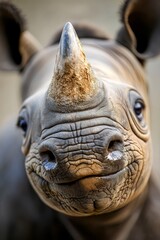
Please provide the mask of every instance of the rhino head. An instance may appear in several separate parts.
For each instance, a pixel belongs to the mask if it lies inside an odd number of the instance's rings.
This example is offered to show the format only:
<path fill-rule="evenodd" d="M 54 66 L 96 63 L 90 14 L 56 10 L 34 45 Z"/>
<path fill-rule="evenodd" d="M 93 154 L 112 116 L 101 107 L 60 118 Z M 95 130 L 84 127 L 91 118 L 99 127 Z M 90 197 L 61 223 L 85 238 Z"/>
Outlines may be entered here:
<path fill-rule="evenodd" d="M 55 59 L 55 49 L 47 50 L 52 58 L 50 66 L 52 66 L 52 76 L 46 78 L 41 72 L 41 66 L 37 69 L 37 59 L 36 55 L 24 70 L 23 77 L 29 79 L 32 70 L 42 84 L 38 84 L 37 91 L 24 101 L 18 117 L 18 127 L 22 129 L 24 138 L 23 139 L 22 150 L 26 158 L 25 164 L 28 177 L 33 187 L 43 201 L 52 208 L 70 216 L 89 216 L 113 212 L 143 198 L 146 192 L 147 185 L 151 170 L 151 140 L 149 126 L 149 111 L 147 86 L 143 66 L 146 58 L 158 54 L 159 28 L 158 24 L 159 16 L 156 11 L 158 2 L 148 0 L 146 4 L 142 1 L 127 1 L 123 9 L 123 26 L 115 40 L 83 42 L 83 48 L 72 25 L 68 23 L 64 26 L 57 54 Z M 46 57 L 45 70 L 48 67 Z M 39 58 L 43 57 L 42 53 Z M 55 60 L 55 64 L 51 64 Z"/>

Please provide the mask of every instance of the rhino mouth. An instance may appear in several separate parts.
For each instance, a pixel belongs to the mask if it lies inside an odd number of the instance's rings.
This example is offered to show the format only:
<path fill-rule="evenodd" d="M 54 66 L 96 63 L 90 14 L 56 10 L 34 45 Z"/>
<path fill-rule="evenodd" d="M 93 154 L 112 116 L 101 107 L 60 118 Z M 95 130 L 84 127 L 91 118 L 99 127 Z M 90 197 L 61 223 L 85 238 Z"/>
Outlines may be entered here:
<path fill-rule="evenodd" d="M 119 170 L 109 174 L 98 174 L 85 176 L 78 179 L 72 179 L 59 180 L 58 182 L 52 181 L 53 182 L 48 181 L 42 176 L 33 171 L 31 172 L 29 177 L 34 188 L 37 193 L 44 202 L 50 207 L 66 214 L 70 215 L 81 216 L 85 215 L 87 216 L 94 213 L 98 214 L 102 212 L 103 210 L 107 211 L 111 210 L 113 206 L 118 204 L 116 199 L 127 199 L 132 190 L 132 186 L 128 192 L 128 186 L 125 185 L 125 181 L 130 182 L 131 187 L 134 181 L 135 180 L 131 180 L 130 175 L 133 167 L 131 163 Z"/>
<path fill-rule="evenodd" d="M 90 175 L 86 176 L 73 180 L 66 180 L 57 182 L 56 184 L 60 186 L 71 186 L 77 183 L 79 183 L 86 180 L 86 181 L 95 179 L 99 180 L 104 179 L 109 179 L 113 177 L 116 177 L 118 174 L 123 172 L 124 170 L 125 172 L 125 168 L 124 168 L 120 170 L 109 174 L 95 175 Z"/>
<path fill-rule="evenodd" d="M 56 183 L 56 185 L 61 186 L 72 186 L 78 183 L 84 182 L 86 181 L 95 179 L 100 181 L 101 180 L 108 180 L 106 179 L 111 180 L 113 178 L 115 178 L 119 176 L 119 174 L 121 174 L 126 171 L 129 167 L 129 164 L 128 166 L 123 168 L 123 169 L 120 170 L 109 174 L 95 175 L 90 175 L 86 176 L 73 180 L 68 180 L 67 182 L 67 180 Z"/>
<path fill-rule="evenodd" d="M 97 192 L 97 196 L 99 191 L 102 191 L 102 189 L 105 189 L 108 184 L 119 185 L 119 183 L 125 176 L 125 175 L 129 169 L 129 166 L 126 167 L 114 173 L 106 175 L 89 175 L 75 180 L 61 181 L 57 183 L 53 182 L 51 183 L 46 180 L 41 176 L 34 172 L 31 173 L 32 182 L 35 187 L 35 190 L 39 192 L 39 191 L 49 197 L 46 198 L 52 198 L 54 194 L 58 193 L 62 195 L 63 195 L 64 199 L 69 194 L 73 195 L 74 198 L 79 197 L 79 191 L 81 194 L 81 191 L 85 197 L 86 194 L 90 194 L 93 192 Z"/>
<path fill-rule="evenodd" d="M 107 179 L 110 180 L 113 178 L 114 179 L 128 170 L 134 162 L 131 163 L 127 165 L 125 165 L 119 169 L 111 172 L 109 173 L 94 174 L 86 175 L 82 177 L 76 178 L 70 178 L 58 179 L 56 178 L 55 180 L 53 179 L 48 180 L 48 178 L 46 178 L 46 173 L 42 174 L 40 174 L 35 171 L 32 172 L 31 175 L 38 177 L 40 180 L 41 181 L 45 182 L 44 181 L 50 185 L 56 185 L 60 187 L 63 186 L 72 186 L 77 184 L 78 183 L 84 182 L 91 181 L 94 179 L 96 179 L 98 181 Z"/>

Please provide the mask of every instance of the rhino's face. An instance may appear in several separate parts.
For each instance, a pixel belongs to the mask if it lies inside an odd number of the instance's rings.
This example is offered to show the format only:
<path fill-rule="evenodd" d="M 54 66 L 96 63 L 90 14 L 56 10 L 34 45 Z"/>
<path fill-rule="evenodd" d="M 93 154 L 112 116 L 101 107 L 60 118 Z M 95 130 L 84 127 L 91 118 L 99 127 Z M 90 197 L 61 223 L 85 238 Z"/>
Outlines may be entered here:
<path fill-rule="evenodd" d="M 123 76 L 117 76 L 122 82 L 114 81 L 112 78 L 113 74 L 107 76 L 99 77 L 98 72 L 94 74 L 98 82 L 98 90 L 88 99 L 80 102 L 71 107 L 64 103 L 64 98 L 59 100 L 55 95 L 51 93 L 53 86 L 53 82 L 50 86 L 49 90 L 37 93 L 25 102 L 20 113 L 18 124 L 23 129 L 24 133 L 23 151 L 26 156 L 26 170 L 29 178 L 34 188 L 44 202 L 52 208 L 72 216 L 84 216 L 103 213 L 113 211 L 122 207 L 133 200 L 144 190 L 150 174 L 150 158 L 149 154 L 150 142 L 148 127 L 148 112 L 146 98 L 141 86 L 139 91 L 129 84 L 125 83 Z M 110 68 L 112 73 L 116 71 L 111 63 Z M 126 71 L 126 66 L 120 65 Z M 67 94 L 66 101 L 70 101 Z M 63 101 L 63 103 L 58 104 L 57 101 Z M 72 101 L 75 101 L 75 95 Z"/>
<path fill-rule="evenodd" d="M 149 136 L 145 118 L 146 112 L 146 104 L 140 94 L 136 91 L 127 86 L 106 81 L 105 86 L 107 89 L 104 99 L 96 106 L 79 112 L 63 113 L 53 111 L 46 102 L 45 95 L 37 95 L 27 101 L 21 111 L 20 116 L 21 121 L 27 121 L 28 127 L 24 140 L 23 149 L 26 155 L 26 168 L 28 176 L 34 188 L 39 195 L 50 207 L 74 216 L 97 214 L 112 211 L 125 205 L 139 195 L 144 188 L 148 179 L 150 173 L 149 150 Z"/>

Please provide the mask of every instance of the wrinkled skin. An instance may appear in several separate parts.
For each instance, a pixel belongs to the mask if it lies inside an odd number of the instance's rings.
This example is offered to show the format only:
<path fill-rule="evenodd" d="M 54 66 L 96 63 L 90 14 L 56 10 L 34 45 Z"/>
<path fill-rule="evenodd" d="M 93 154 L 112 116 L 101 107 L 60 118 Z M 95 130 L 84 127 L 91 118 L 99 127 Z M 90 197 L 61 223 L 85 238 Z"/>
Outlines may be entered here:
<path fill-rule="evenodd" d="M 20 64 L 22 76 L 22 93 L 25 100 L 21 108 L 17 122 L 18 127 L 22 129 L 23 135 L 23 143 L 18 132 L 11 125 L 12 138 L 5 137 L 5 131 L 1 135 L 0 140 L 4 150 L 0 155 L 0 159 L 5 159 L 8 167 L 4 167 L 3 160 L 1 166 L 2 178 L 5 182 L 9 195 L 5 192 L 2 196 L 2 204 L 4 220 L 0 226 L 0 234 L 3 240 L 14 239 L 89 239 L 140 240 L 160 239 L 159 229 L 160 225 L 159 204 L 159 191 L 151 174 L 151 139 L 149 125 L 149 115 L 148 92 L 143 66 L 147 57 L 159 54 L 158 45 L 153 43 L 159 43 L 159 25 L 154 23 L 159 22 L 158 8 L 159 4 L 156 0 L 145 3 L 145 13 L 139 9 L 143 9 L 144 1 L 140 0 L 139 2 L 127 1 L 124 6 L 123 20 L 124 25 L 117 36 L 116 41 L 110 40 L 82 40 L 83 47 L 89 64 L 86 64 L 84 54 L 81 50 L 77 49 L 80 45 L 69 24 L 64 27 L 59 48 L 56 44 L 41 51 L 28 34 L 22 23 L 18 37 L 20 37 L 19 46 L 22 61 Z M 37 198 L 28 184 L 21 161 L 24 159 L 20 152 L 20 145 L 25 156 L 25 166 L 28 177 L 32 186 L 46 206 Z M 3 53 L 0 59 L 0 65 L 2 69 L 15 68 L 17 63 L 12 63 L 13 59 L 9 59 L 9 62 L 3 60 Z M 149 21 L 150 27 L 147 33 L 141 36 L 138 32 L 143 30 L 134 27 L 135 19 L 139 19 L 139 26 L 145 30 Z M 8 52 L 15 46 L 9 45 L 10 41 L 2 42 L 2 46 L 6 52 L 5 60 L 9 56 Z M 5 150 L 5 142 L 8 141 L 8 146 L 13 146 L 17 138 L 16 148 L 10 153 Z M 17 13 L 15 8 L 12 15 L 10 12 L 13 21 Z M 0 23 L 6 19 L 0 13 Z M 54 91 L 54 86 L 60 86 L 59 91 Z M 14 38 L 10 32 L 6 29 L 9 36 Z M 15 174 L 14 169 L 23 175 Z M 90 84 L 86 85 L 85 80 L 89 80 Z M 140 44 L 145 40 L 145 47 Z M 152 23 L 153 11 L 155 19 Z M 19 189 L 12 193 L 11 189 Z M 141 18 L 135 16 L 140 13 Z M 93 70 L 93 77 L 89 76 Z M 18 211 L 14 206 L 19 206 Z M 0 12 L 4 11 L 0 6 Z M 155 34 L 149 36 L 155 30 Z M 7 43 L 9 48 L 5 49 Z M 65 76 L 70 76 L 69 80 Z M 65 67 L 70 66 L 69 70 Z M 84 86 L 88 87 L 87 91 Z M 79 58 L 83 57 L 83 61 Z"/>
<path fill-rule="evenodd" d="M 117 61 L 112 68 L 110 66 L 110 75 L 108 74 L 107 78 L 103 77 L 98 80 L 101 82 L 101 95 L 92 102 L 92 107 L 87 103 L 85 107 L 77 106 L 82 109 L 79 113 L 75 110 L 68 113 L 59 112 L 54 105 L 53 100 L 46 97 L 46 91 L 37 93 L 24 103 L 20 115 L 28 115 L 28 119 L 29 125 L 23 146 L 23 151 L 26 155 L 26 168 L 28 176 L 33 186 L 40 196 L 50 207 L 72 216 L 84 216 L 109 212 L 121 208 L 139 195 L 144 190 L 150 174 L 150 158 L 149 153 L 150 143 L 148 125 L 148 117 L 147 107 L 143 111 L 144 118 L 140 123 L 135 115 L 133 107 L 134 101 L 140 98 L 144 101 L 144 105 L 147 106 L 146 92 L 140 93 L 129 83 L 134 81 L 131 75 L 130 80 L 126 73 L 126 79 L 114 73 L 114 67 L 121 65 Z M 51 160 L 49 163 L 45 163 L 49 151 L 52 152 Z M 122 79 L 122 83 L 110 79 L 113 74 L 116 79 Z M 143 84 L 143 75 L 139 75 L 138 78 Z M 106 52 L 106 58 L 108 62 L 111 57 Z M 103 69 L 96 69 L 97 72 L 103 74 Z M 114 160 L 114 154 L 120 155 L 117 160 Z M 114 51 L 114 47 L 108 44 L 108 48 Z M 55 165 L 55 169 L 50 171 L 50 166 Z M 100 50 L 97 54 L 96 59 L 100 58 Z M 37 119 L 41 123 L 37 125 Z M 93 50 L 94 54 L 97 51 Z M 100 61 L 99 66 L 102 66 Z M 122 66 L 120 66 L 123 73 Z"/>

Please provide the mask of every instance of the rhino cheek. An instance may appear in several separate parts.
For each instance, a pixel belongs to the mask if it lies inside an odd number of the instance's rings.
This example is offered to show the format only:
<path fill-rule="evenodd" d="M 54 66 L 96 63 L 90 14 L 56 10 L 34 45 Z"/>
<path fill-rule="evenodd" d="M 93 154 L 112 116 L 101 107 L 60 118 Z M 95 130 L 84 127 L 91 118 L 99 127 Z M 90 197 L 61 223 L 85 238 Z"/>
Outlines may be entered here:
<path fill-rule="evenodd" d="M 129 175 L 128 179 L 132 179 L 132 181 L 126 181 L 126 185 L 132 190 L 132 193 L 130 197 L 131 200 L 135 198 L 141 194 L 144 190 L 148 181 L 150 175 L 152 162 L 151 161 L 150 151 L 151 145 L 151 141 L 148 134 L 148 137 L 145 142 L 143 139 L 140 139 L 132 133 L 125 143 L 125 158 L 128 159 L 128 162 L 131 162 L 131 159 L 134 159 L 133 163 L 129 165 Z"/>

